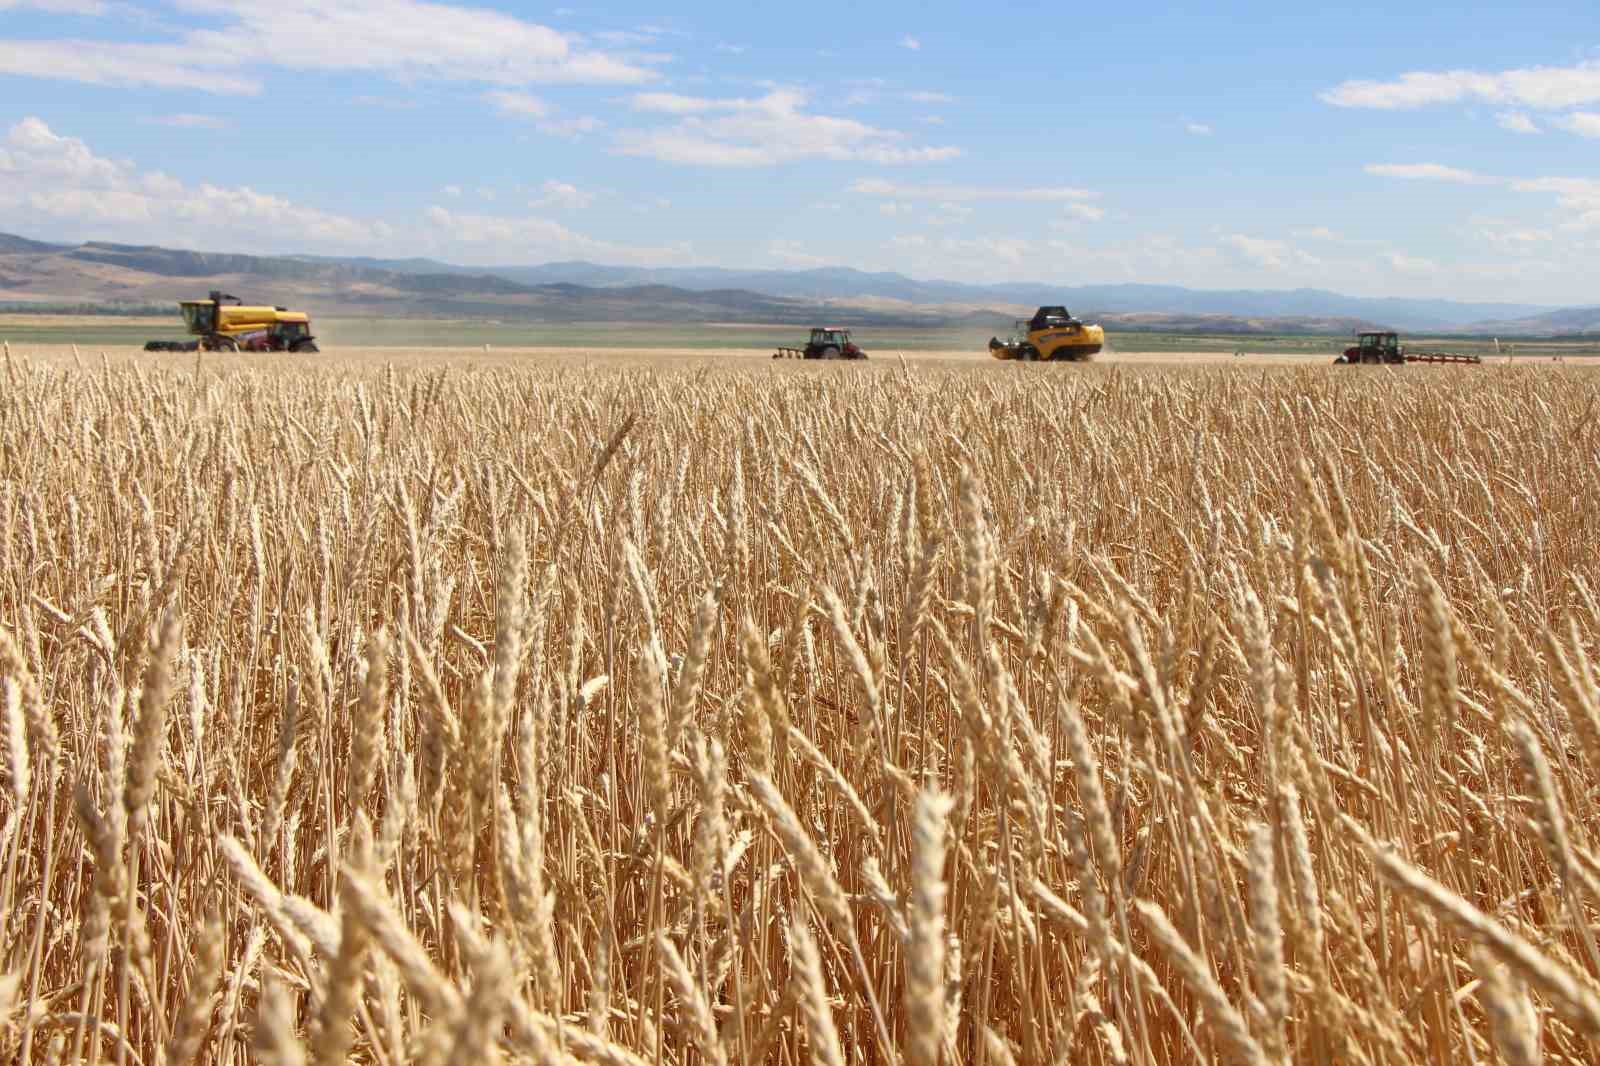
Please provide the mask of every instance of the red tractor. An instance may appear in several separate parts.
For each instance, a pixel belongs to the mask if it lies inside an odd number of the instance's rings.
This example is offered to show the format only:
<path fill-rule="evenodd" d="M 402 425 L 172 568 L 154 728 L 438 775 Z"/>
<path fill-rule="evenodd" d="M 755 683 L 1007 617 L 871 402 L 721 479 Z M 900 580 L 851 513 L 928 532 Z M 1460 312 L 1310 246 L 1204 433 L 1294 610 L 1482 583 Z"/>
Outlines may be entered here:
<path fill-rule="evenodd" d="M 1362 331 L 1357 333 L 1357 345 L 1348 348 L 1334 361 L 1335 365 L 1365 364 L 1372 365 L 1404 365 L 1410 363 L 1479 364 L 1483 360 L 1477 355 L 1436 352 L 1408 352 L 1399 342 L 1397 333 L 1393 331 Z"/>
<path fill-rule="evenodd" d="M 849 329 L 840 327 L 819 327 L 812 329 L 809 340 L 804 348 L 779 348 L 772 358 L 837 359 L 867 359 L 867 354 L 852 341 Z"/>

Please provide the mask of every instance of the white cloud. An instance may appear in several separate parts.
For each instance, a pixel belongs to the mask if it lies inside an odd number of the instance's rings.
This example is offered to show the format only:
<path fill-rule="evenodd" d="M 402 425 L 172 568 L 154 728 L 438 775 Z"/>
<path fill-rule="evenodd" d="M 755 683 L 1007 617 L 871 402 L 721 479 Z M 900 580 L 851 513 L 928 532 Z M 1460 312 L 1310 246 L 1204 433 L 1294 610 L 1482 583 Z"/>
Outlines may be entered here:
<path fill-rule="evenodd" d="M 145 125 L 152 125 L 186 129 L 224 130 L 230 128 L 230 123 L 225 119 L 215 116 L 191 113 L 180 113 L 167 115 L 142 117 L 139 122 Z"/>
<path fill-rule="evenodd" d="M 75 40 L 0 39 L 0 73 L 104 85 L 178 87 L 228 93 L 259 92 L 260 80 L 234 72 L 270 68 L 325 72 L 362 72 L 398 78 L 513 86 L 543 83 L 634 84 L 652 79 L 655 73 L 639 61 L 588 48 L 580 38 L 489 9 L 413 0 L 178 0 L 181 11 L 206 18 L 207 27 L 186 29 L 173 41 L 158 44 Z"/>
<path fill-rule="evenodd" d="M 793 240 L 774 240 L 768 245 L 767 254 L 770 259 L 790 267 L 809 268 L 829 265 L 835 262 L 835 257 L 817 254 L 812 243 Z"/>
<path fill-rule="evenodd" d="M 1600 138 L 1600 114 L 1589 112 L 1576 112 L 1550 120 L 1552 124 L 1568 131 L 1590 139 Z"/>
<path fill-rule="evenodd" d="M 514 119 L 532 121 L 539 132 L 569 139 L 598 130 L 604 124 L 592 116 L 555 117 L 558 109 L 540 97 L 522 91 L 506 90 L 494 90 L 484 94 L 484 98 L 501 114 Z"/>
<path fill-rule="evenodd" d="M 0 11 L 13 10 L 34 10 L 58 14 L 102 15 L 109 9 L 109 5 L 99 0 L 0 0 Z"/>
<path fill-rule="evenodd" d="M 853 119 L 806 112 L 807 96 L 795 90 L 775 89 L 763 97 L 710 99 L 667 93 L 642 93 L 631 98 L 634 111 L 671 115 L 680 120 L 671 126 L 620 131 L 616 144 L 621 153 L 675 163 L 717 166 L 767 166 L 793 160 L 811 158 L 884 164 L 902 164 L 940 161 L 960 155 L 959 148 L 908 146 L 902 132 L 875 127 Z"/>
<path fill-rule="evenodd" d="M 464 194 L 461 186 L 452 184 L 444 186 L 440 191 L 443 195 L 454 198 L 459 198 Z"/>
<path fill-rule="evenodd" d="M 1600 180 L 1584 178 L 1551 177 L 1512 180 L 1511 186 L 1515 191 L 1554 194 L 1559 206 L 1573 214 L 1567 224 L 1568 229 L 1587 230 L 1600 228 Z"/>
<path fill-rule="evenodd" d="M 15 10 L 33 10 L 56 14 L 89 15 L 101 15 L 110 11 L 111 5 L 100 0 L 0 0 L 0 11 Z"/>
<path fill-rule="evenodd" d="M 541 196 L 529 202 L 529 207 L 533 209 L 556 207 L 575 210 L 589 207 L 595 199 L 595 193 L 580 189 L 574 185 L 552 179 L 545 181 L 541 187 Z"/>
<path fill-rule="evenodd" d="M 1482 220 L 1471 236 L 1480 243 L 1487 243 L 1502 253 L 1514 255 L 1529 255 L 1543 250 L 1557 238 L 1553 230 L 1510 223 L 1499 220 Z"/>
<path fill-rule="evenodd" d="M 1301 239 L 1308 239 L 1326 241 L 1341 241 L 1341 235 L 1326 226 L 1316 226 L 1291 231 L 1291 236 Z"/>
<path fill-rule="evenodd" d="M 540 98 L 525 92 L 502 90 L 496 90 L 484 94 L 485 99 L 495 107 L 500 113 L 511 116 L 525 118 L 542 118 L 550 113 L 550 105 Z"/>
<path fill-rule="evenodd" d="M 1002 269 L 1009 266 L 1020 270 L 1037 269 L 1039 246 L 1035 239 L 987 236 L 971 238 L 948 236 L 937 237 L 924 234 L 902 234 L 890 238 L 884 246 L 899 256 L 912 252 L 930 263 L 935 262 L 928 256 L 941 255 L 952 261 L 984 263 L 987 277 L 997 267 L 1001 268 L 1001 274 L 1008 277 L 1015 272 Z"/>
<path fill-rule="evenodd" d="M 1427 258 L 1408 255 L 1400 252 L 1389 252 L 1385 257 L 1393 269 L 1398 273 L 1419 275 L 1434 274 L 1439 273 L 1439 263 Z"/>
<path fill-rule="evenodd" d="M 1542 131 L 1526 114 L 1518 112 L 1503 112 L 1496 115 L 1497 125 L 1506 130 L 1522 134 L 1536 134 Z"/>
<path fill-rule="evenodd" d="M 1201 136 L 1208 136 L 1213 133 L 1213 129 L 1210 125 L 1197 122 L 1188 122 L 1185 126 L 1186 131 L 1192 135 Z"/>
<path fill-rule="evenodd" d="M 516 256 L 529 260 L 580 259 L 640 265 L 680 265 L 691 258 L 692 250 L 688 244 L 652 247 L 629 246 L 596 239 L 574 231 L 554 221 L 533 216 L 515 217 L 460 213 L 435 206 L 425 211 L 424 220 L 433 237 L 445 241 L 447 247 L 468 245 L 493 256 Z"/>
<path fill-rule="evenodd" d="M 1336 106 L 1393 110 L 1473 100 L 1550 110 L 1569 108 L 1600 101 L 1600 61 L 1588 61 L 1569 67 L 1531 67 L 1491 73 L 1464 70 L 1408 72 L 1391 81 L 1349 80 L 1321 94 L 1321 99 Z"/>
<path fill-rule="evenodd" d="M 888 216 L 907 214 L 913 210 L 913 206 L 908 203 L 893 201 L 886 201 L 878 206 L 879 213 Z"/>
<path fill-rule="evenodd" d="M 553 136 L 571 139 L 599 130 L 605 124 L 594 116 L 575 116 L 570 118 L 549 120 L 537 123 L 536 128 L 541 132 Z"/>
<path fill-rule="evenodd" d="M 1068 203 L 1064 210 L 1069 217 L 1082 221 L 1095 222 L 1102 220 L 1105 214 L 1103 209 L 1095 205 L 1084 203 Z"/>
<path fill-rule="evenodd" d="M 902 98 L 910 102 L 928 105 L 952 104 L 955 98 L 947 93 L 928 91 L 909 91 L 902 94 Z"/>
<path fill-rule="evenodd" d="M 1413 180 L 1424 180 L 1466 184 L 1496 184 L 1498 179 L 1462 169 L 1433 163 L 1418 163 L 1414 164 L 1369 164 L 1364 167 L 1365 172 L 1377 176 Z"/>
<path fill-rule="evenodd" d="M 190 89 L 214 93 L 246 95 L 260 92 L 260 79 L 210 68 L 223 66 L 237 68 L 231 59 L 224 64 L 215 62 L 215 57 L 194 55 L 183 45 L 102 42 L 79 40 L 0 40 L 0 74 L 77 82 L 110 87 L 140 86 L 169 89 Z"/>
<path fill-rule="evenodd" d="M 972 216 L 974 209 L 966 205 L 948 202 L 938 204 L 934 212 L 926 218 L 929 225 L 942 226 L 956 225 L 964 222 Z"/>
<path fill-rule="evenodd" d="M 907 34 L 900 39 L 899 44 L 902 48 L 913 51 L 918 51 L 922 48 L 920 40 Z"/>
<path fill-rule="evenodd" d="M 1002 201 L 1082 201 L 1096 198 L 1099 193 L 1075 187 L 1047 187 L 1013 188 L 941 184 L 904 184 L 881 179 L 860 179 L 850 185 L 850 191 L 860 194 L 880 197 L 917 200 L 928 200 L 955 203 L 989 200 Z"/>
<path fill-rule="evenodd" d="M 715 100 L 665 92 L 635 93 L 630 99 L 630 106 L 636 111 L 680 115 L 699 114 L 712 111 L 733 109 L 742 104 L 749 104 L 749 101 L 737 101 Z"/>
<path fill-rule="evenodd" d="M 923 124 L 933 126 L 942 126 L 946 124 L 946 120 L 942 116 L 934 115 L 926 115 L 918 117 L 918 121 Z"/>
<path fill-rule="evenodd" d="M 389 236 L 393 231 L 382 223 L 370 223 L 309 208 L 245 186 L 227 187 L 203 183 L 193 188 L 162 172 L 141 172 L 131 163 L 98 156 L 80 139 L 58 134 L 39 118 L 28 117 L 13 125 L 0 144 L 0 202 L 16 211 L 58 221 L 89 222 L 124 235 L 137 234 L 152 240 L 159 234 L 170 243 L 173 232 L 202 234 L 208 243 L 291 233 L 303 244 L 363 245 Z"/>
<path fill-rule="evenodd" d="M 1281 269 L 1289 265 L 1292 255 L 1292 249 L 1283 241 L 1261 238 L 1256 238 L 1241 234 L 1231 234 L 1223 237 L 1222 242 L 1256 264 L 1273 269 Z"/>
<path fill-rule="evenodd" d="M 1553 176 L 1522 178 L 1500 178 L 1437 164 L 1429 164 L 1369 165 L 1364 170 L 1375 175 L 1409 179 L 1432 180 L 1477 185 L 1507 187 L 1518 192 L 1551 194 L 1555 196 L 1558 206 L 1571 214 L 1564 227 L 1573 230 L 1587 230 L 1600 228 L 1600 179 Z"/>

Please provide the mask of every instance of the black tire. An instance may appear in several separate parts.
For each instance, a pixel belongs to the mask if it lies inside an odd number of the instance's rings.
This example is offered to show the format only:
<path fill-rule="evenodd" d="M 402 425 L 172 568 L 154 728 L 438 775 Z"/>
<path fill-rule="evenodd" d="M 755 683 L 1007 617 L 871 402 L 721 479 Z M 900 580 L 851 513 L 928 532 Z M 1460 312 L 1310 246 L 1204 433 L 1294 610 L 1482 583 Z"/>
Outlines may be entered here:
<path fill-rule="evenodd" d="M 1025 345 L 1019 351 L 1019 358 L 1023 361 L 1033 362 L 1040 360 L 1040 354 L 1037 348 L 1031 345 Z"/>
<path fill-rule="evenodd" d="M 289 350 L 294 353 L 318 353 L 321 351 L 314 341 L 306 340 L 291 346 Z"/>
<path fill-rule="evenodd" d="M 222 351 L 236 353 L 240 350 L 237 342 L 231 338 L 221 337 L 209 342 L 206 346 L 207 350 L 214 351 Z"/>
<path fill-rule="evenodd" d="M 830 345 L 822 349 L 818 357 L 826 360 L 838 360 L 841 356 L 839 348 Z"/>

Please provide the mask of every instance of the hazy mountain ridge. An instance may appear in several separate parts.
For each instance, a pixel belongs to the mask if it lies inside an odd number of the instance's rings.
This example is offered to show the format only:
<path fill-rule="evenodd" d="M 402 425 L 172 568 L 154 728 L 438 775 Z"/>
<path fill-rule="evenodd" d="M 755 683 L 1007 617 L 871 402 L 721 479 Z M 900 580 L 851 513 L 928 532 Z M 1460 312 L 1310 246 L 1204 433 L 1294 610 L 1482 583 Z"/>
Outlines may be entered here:
<path fill-rule="evenodd" d="M 875 298 L 929 305 L 956 303 L 1022 305 L 1065 304 L 1071 308 L 1113 313 L 1156 312 L 1171 315 L 1222 315 L 1246 317 L 1323 317 L 1358 320 L 1411 330 L 1460 329 L 1492 321 L 1516 320 L 1557 310 L 1550 306 L 1408 298 L 1354 297 L 1322 289 L 1268 290 L 1198 290 L 1177 286 L 1131 283 L 1066 286 L 1026 283 L 978 285 L 946 281 L 913 279 L 894 272 L 868 272 L 842 266 L 796 270 L 740 270 L 710 267 L 657 268 L 601 265 L 584 261 L 564 261 L 531 266 L 493 266 L 483 271 L 529 285 L 563 282 L 602 288 L 658 283 L 685 289 L 740 289 L 796 299 L 825 300 Z M 429 260 L 382 261 L 388 269 L 458 272 L 467 269 Z"/>
<path fill-rule="evenodd" d="M 1600 331 L 1600 308 L 1557 308 L 1434 300 L 1350 297 L 1322 290 L 1195 290 L 1175 286 L 1127 284 L 1054 287 L 1032 284 L 972 285 L 839 268 L 746 271 L 707 267 L 643 268 L 576 262 L 489 268 L 465 267 L 424 258 L 262 256 L 95 242 L 68 247 L 0 233 L 0 302 L 139 304 L 202 297 L 214 287 L 253 301 L 293 304 L 319 314 L 489 317 L 533 320 L 712 321 L 805 324 L 831 319 L 862 326 L 972 327 L 999 332 L 1040 304 L 1063 304 L 1112 328 L 1164 331 L 1252 334 L 1296 332 L 1345 333 L 1357 328 L 1381 326 L 1411 331 L 1560 336 Z"/>

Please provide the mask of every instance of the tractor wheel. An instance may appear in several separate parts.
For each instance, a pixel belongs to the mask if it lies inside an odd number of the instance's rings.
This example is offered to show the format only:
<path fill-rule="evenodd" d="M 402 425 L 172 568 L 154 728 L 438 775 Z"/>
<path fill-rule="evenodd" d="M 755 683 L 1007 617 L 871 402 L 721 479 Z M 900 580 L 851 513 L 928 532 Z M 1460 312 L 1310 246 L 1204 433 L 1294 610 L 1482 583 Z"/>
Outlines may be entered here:
<path fill-rule="evenodd" d="M 288 350 L 293 353 L 318 353 L 321 351 L 315 343 L 308 340 L 295 344 Z"/>
<path fill-rule="evenodd" d="M 207 350 L 214 351 L 226 351 L 236 353 L 240 350 L 237 341 L 231 338 L 221 337 L 207 345 Z"/>
<path fill-rule="evenodd" d="M 827 360 L 836 360 L 840 358 L 840 351 L 837 347 L 829 345 L 821 350 L 819 358 Z"/>
<path fill-rule="evenodd" d="M 1021 360 L 1031 362 L 1040 360 L 1040 354 L 1038 349 L 1031 345 L 1024 345 L 1019 352 L 1019 356 Z"/>

